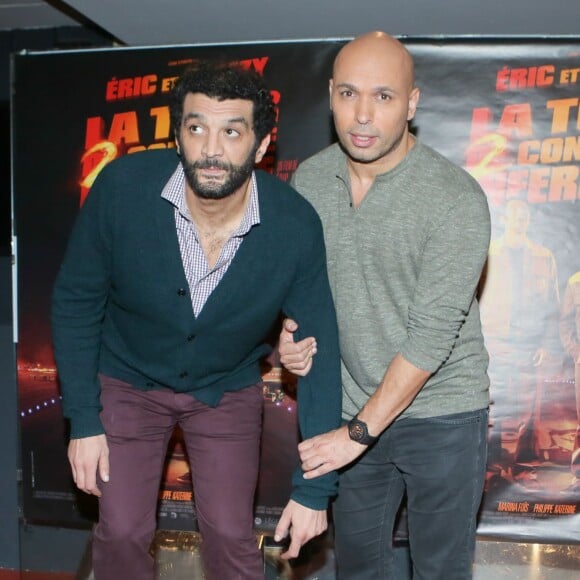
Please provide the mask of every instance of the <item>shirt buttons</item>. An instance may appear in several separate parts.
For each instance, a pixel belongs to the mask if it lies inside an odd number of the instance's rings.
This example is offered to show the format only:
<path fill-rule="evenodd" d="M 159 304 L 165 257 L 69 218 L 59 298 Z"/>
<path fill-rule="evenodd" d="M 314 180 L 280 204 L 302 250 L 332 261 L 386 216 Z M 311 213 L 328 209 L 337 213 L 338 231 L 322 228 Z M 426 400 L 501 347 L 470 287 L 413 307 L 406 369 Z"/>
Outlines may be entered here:
<path fill-rule="evenodd" d="M 177 295 L 181 297 L 186 295 L 186 290 L 183 288 L 181 288 L 177 290 Z"/>

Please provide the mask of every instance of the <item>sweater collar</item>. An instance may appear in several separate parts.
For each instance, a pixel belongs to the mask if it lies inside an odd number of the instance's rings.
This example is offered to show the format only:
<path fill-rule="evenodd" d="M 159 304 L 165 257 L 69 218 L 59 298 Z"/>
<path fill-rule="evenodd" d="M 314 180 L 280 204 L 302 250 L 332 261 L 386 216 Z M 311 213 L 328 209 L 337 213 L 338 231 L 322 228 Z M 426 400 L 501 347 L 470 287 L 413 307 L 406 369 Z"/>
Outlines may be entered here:
<path fill-rule="evenodd" d="M 421 147 L 421 143 L 417 140 L 414 146 L 410 150 L 401 162 L 391 169 L 383 173 L 379 174 L 375 177 L 375 183 L 387 181 L 391 179 L 406 169 L 413 161 L 416 156 L 418 151 Z M 338 142 L 336 145 L 340 153 L 337 165 L 337 172 L 336 176 L 347 184 L 350 184 L 350 176 L 347 161 L 347 156 L 343 151 Z"/>

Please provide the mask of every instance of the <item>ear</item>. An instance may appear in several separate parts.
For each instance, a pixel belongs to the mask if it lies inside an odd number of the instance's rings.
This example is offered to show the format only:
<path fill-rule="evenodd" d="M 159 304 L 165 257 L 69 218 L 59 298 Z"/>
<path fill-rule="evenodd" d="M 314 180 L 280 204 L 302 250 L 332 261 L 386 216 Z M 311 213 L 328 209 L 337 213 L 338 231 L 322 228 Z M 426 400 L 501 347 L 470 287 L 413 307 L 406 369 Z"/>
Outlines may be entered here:
<path fill-rule="evenodd" d="M 178 156 L 181 156 L 181 154 L 179 142 L 177 138 L 175 138 L 174 141 L 175 141 L 175 145 L 176 151 Z"/>
<path fill-rule="evenodd" d="M 255 156 L 255 164 L 260 163 L 266 152 L 270 143 L 271 135 L 267 134 L 263 139 L 257 149 Z"/>
<path fill-rule="evenodd" d="M 330 109 L 332 112 L 332 101 L 333 83 L 333 78 L 329 79 L 329 101 Z"/>
<path fill-rule="evenodd" d="M 408 112 L 407 117 L 408 122 L 413 119 L 415 115 L 417 108 L 420 96 L 420 92 L 419 88 L 415 87 L 411 92 L 409 96 Z"/>

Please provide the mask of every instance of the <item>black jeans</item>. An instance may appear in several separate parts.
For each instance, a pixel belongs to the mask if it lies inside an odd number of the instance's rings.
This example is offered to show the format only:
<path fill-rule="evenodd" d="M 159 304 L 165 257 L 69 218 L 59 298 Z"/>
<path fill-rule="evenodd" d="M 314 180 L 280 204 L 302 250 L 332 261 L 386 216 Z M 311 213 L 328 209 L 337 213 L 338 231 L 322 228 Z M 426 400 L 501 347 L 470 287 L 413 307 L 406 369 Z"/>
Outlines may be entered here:
<path fill-rule="evenodd" d="M 475 544 L 476 517 L 483 490 L 487 448 L 488 411 L 483 410 L 424 419 L 403 419 L 390 426 L 364 455 L 341 474 L 339 494 L 333 509 L 338 576 L 342 580 L 399 580 L 394 564 L 392 540 L 394 520 L 405 490 L 407 494 L 409 540 L 414 580 L 463 580 L 472 577 L 472 563 Z"/>

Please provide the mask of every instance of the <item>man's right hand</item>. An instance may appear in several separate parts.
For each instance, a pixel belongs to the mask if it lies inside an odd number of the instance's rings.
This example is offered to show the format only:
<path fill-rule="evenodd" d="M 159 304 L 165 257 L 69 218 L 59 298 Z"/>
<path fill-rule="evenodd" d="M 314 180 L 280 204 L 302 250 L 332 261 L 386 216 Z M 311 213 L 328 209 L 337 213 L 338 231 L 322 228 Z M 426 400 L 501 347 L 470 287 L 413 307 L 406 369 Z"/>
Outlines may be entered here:
<path fill-rule="evenodd" d="M 68 451 L 68 458 L 71 465 L 73 478 L 75 483 L 79 489 L 86 493 L 101 497 L 101 492 L 98 487 L 96 478 L 97 470 L 102 481 L 106 483 L 109 479 L 109 452 L 105 433 L 100 435 L 76 439 L 72 439 L 69 444 Z"/>
<path fill-rule="evenodd" d="M 305 338 L 299 342 L 294 342 L 294 338 L 293 333 L 298 329 L 298 325 L 293 319 L 285 319 L 283 323 L 279 339 L 279 344 L 280 362 L 285 368 L 294 374 L 300 376 L 306 376 L 310 370 L 312 366 L 313 357 L 317 351 L 316 339 L 312 337 Z"/>

